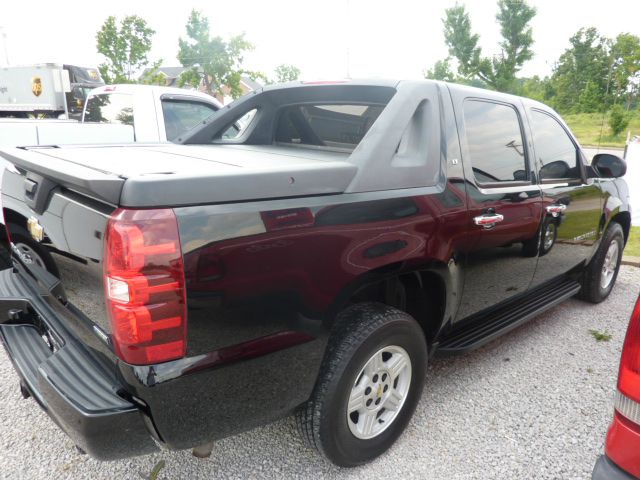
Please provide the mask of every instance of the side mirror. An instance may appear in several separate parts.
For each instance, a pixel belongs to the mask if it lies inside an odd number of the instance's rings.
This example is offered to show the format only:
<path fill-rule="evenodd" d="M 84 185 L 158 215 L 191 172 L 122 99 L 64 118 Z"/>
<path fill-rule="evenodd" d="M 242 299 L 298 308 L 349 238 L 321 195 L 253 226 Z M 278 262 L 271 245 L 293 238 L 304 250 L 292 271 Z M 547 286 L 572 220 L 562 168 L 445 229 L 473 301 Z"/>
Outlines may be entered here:
<path fill-rule="evenodd" d="M 627 165 L 624 160 L 617 156 L 609 154 L 596 154 L 593 158 L 591 165 L 599 178 L 618 178 L 624 176 L 627 170 Z"/>

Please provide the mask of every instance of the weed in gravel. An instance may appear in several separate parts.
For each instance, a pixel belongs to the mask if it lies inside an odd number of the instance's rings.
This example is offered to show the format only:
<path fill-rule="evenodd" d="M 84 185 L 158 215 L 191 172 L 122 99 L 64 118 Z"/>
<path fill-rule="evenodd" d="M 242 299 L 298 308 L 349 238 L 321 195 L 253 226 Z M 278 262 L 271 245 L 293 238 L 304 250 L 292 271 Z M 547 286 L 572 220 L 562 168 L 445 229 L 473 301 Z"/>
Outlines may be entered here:
<path fill-rule="evenodd" d="M 158 476 L 160 472 L 165 466 L 165 462 L 164 460 L 160 460 L 153 468 L 149 474 L 150 475 L 145 475 L 141 472 L 139 476 L 145 480 L 158 480 Z"/>
<path fill-rule="evenodd" d="M 596 340 L 596 341 L 600 342 L 602 341 L 607 342 L 611 340 L 612 337 L 613 336 L 606 331 L 602 332 L 598 330 L 592 329 L 588 331 Z"/>

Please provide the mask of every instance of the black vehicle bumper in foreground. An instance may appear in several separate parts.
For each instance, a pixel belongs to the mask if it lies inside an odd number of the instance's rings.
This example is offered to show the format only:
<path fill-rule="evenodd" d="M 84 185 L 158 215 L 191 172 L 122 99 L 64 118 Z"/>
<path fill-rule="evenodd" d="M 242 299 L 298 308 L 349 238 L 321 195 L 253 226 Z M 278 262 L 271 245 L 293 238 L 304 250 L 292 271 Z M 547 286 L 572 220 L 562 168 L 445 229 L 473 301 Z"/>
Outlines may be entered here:
<path fill-rule="evenodd" d="M 592 480 L 638 480 L 614 464 L 605 454 L 599 457 L 592 474 Z"/>
<path fill-rule="evenodd" d="M 0 289 L 2 293 L 0 301 L 0 328 L 0 338 L 20 378 L 22 385 L 57 424 L 81 448 L 95 458 L 105 460 L 127 457 L 153 452 L 157 447 L 145 425 L 149 422 L 140 408 L 122 395 L 122 389 L 113 374 L 73 338 L 60 338 L 56 340 L 58 347 L 52 349 L 43 336 L 42 325 L 15 316 L 9 324 L 8 311 L 18 309 L 29 313 L 28 319 L 46 318 L 41 310 L 46 307 L 11 270 L 0 271 Z"/>

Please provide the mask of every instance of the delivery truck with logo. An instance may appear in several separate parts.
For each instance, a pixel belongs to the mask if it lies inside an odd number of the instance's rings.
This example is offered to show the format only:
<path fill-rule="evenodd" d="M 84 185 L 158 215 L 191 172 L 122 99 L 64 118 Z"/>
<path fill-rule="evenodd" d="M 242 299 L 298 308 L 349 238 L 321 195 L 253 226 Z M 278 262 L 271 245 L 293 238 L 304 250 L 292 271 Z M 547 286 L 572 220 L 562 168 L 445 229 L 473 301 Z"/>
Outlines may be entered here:
<path fill-rule="evenodd" d="M 8 67 L 0 68 L 0 117 L 29 118 L 69 118 L 80 119 L 88 92 L 92 89 L 104 85 L 103 81 L 97 69 L 50 63 L 36 65 Z"/>

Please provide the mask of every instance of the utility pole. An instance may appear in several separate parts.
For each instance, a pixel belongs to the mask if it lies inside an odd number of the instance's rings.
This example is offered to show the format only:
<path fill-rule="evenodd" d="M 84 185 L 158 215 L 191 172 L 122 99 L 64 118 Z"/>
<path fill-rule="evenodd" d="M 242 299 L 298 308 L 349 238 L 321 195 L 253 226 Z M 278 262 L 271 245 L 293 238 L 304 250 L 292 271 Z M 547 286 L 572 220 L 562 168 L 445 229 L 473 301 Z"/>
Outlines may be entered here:
<path fill-rule="evenodd" d="M 347 26 L 346 31 L 347 35 L 346 50 L 346 78 L 349 79 L 351 78 L 350 71 L 350 45 L 351 41 L 350 20 L 350 0 L 346 0 L 346 12 Z"/>
<path fill-rule="evenodd" d="M 7 35 L 6 31 L 4 27 L 0 26 L 0 32 L 1 32 L 4 51 L 5 61 L 6 66 L 9 66 L 9 61 L 7 45 Z"/>

